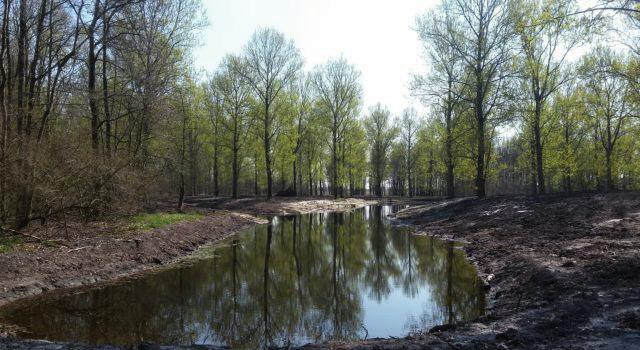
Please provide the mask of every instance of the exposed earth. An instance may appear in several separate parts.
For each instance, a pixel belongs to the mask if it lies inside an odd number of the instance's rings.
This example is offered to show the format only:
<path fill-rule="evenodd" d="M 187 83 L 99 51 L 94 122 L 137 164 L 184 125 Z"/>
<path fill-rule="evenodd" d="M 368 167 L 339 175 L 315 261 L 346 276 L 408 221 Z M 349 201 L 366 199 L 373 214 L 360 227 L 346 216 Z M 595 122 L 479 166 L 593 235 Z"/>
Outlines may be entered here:
<path fill-rule="evenodd" d="M 500 197 L 443 201 L 414 201 L 413 206 L 398 213 L 396 218 L 416 225 L 416 234 L 425 234 L 466 243 L 464 249 L 475 264 L 488 289 L 489 307 L 485 315 L 471 323 L 438 327 L 400 339 L 371 339 L 357 342 L 312 344 L 301 347 L 307 349 L 541 349 L 640 349 L 640 193 L 618 193 L 605 195 L 586 194 L 573 196 L 550 195 L 536 199 L 524 197 Z M 77 228 L 62 245 L 50 248 L 35 243 L 33 249 L 23 249 L 0 255 L 0 286 L 0 303 L 52 289 L 106 281 L 168 263 L 188 254 L 203 244 L 218 240 L 259 221 L 254 215 L 263 215 L 349 209 L 373 203 L 365 199 L 331 200 L 279 199 L 270 203 L 252 199 L 233 200 L 190 199 L 189 205 L 207 209 L 207 215 L 200 221 L 186 222 L 147 232 L 110 235 L 98 229 L 84 230 Z M 86 349 L 79 345 L 19 341 L 7 338 L 0 340 L 0 349 Z M 147 343 L 139 348 L 158 348 Z"/>
<path fill-rule="evenodd" d="M 481 199 L 465 199 L 412 207 L 399 213 L 396 218 L 414 223 L 419 233 L 467 243 L 464 249 L 477 267 L 489 290 L 489 308 L 484 316 L 474 322 L 453 327 L 441 326 L 403 339 L 362 341 L 356 344 L 326 344 L 309 348 L 378 349 L 424 348 L 457 349 L 640 349 L 640 197 L 636 192 L 604 195 L 548 196 L 537 199 L 522 197 L 504 197 Z"/>
<path fill-rule="evenodd" d="M 279 198 L 269 201 L 251 198 L 234 200 L 227 199 L 191 198 L 186 211 L 198 211 L 204 214 L 202 220 L 183 222 L 152 230 L 140 231 L 127 229 L 127 222 L 114 220 L 88 223 L 51 223 L 45 226 L 36 225 L 24 231 L 20 237 L 26 242 L 10 252 L 0 255 L 0 306 L 21 297 L 31 296 L 55 289 L 82 286 L 115 279 L 167 264 L 191 253 L 204 244 L 211 243 L 227 237 L 246 227 L 265 222 L 265 217 L 316 211 L 345 211 L 378 202 L 374 200 L 356 199 L 297 199 Z M 163 203 L 160 207 L 170 208 L 170 203 Z"/>

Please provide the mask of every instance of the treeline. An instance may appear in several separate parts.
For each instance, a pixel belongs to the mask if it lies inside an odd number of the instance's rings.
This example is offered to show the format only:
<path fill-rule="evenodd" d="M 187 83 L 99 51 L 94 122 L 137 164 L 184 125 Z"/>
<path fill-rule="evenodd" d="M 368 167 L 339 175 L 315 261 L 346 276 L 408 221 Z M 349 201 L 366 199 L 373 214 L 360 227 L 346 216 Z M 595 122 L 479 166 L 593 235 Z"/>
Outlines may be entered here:
<path fill-rule="evenodd" d="M 363 106 L 358 70 L 340 57 L 306 71 L 295 45 L 270 28 L 257 31 L 241 53 L 227 57 L 206 85 L 206 101 L 218 101 L 213 132 L 209 133 L 214 141 L 213 193 L 229 195 L 319 195 L 348 196 L 352 195 L 449 196 L 524 193 L 536 195 L 552 192 L 631 190 L 638 188 L 637 116 L 638 58 L 637 28 L 640 23 L 639 13 L 632 2 L 605 2 L 588 9 L 573 1 L 557 0 L 444 0 L 436 8 L 418 17 L 414 27 L 422 43 L 430 71 L 412 78 L 410 91 L 425 104 L 429 113 L 422 115 L 410 106 L 399 115 L 392 115 L 384 105 Z M 192 194 L 207 192 L 208 178 L 203 175 L 189 186 Z M 610 37 L 624 38 L 623 45 L 602 45 Z"/>
<path fill-rule="evenodd" d="M 422 140 L 430 145 L 439 179 L 438 192 L 450 196 L 473 193 L 479 197 L 489 193 L 525 193 L 536 195 L 553 192 L 630 190 L 639 188 L 638 119 L 638 61 L 640 13 L 636 1 L 603 1 L 590 8 L 580 7 L 580 2 L 563 0 L 443 0 L 439 6 L 418 18 L 415 27 L 423 44 L 430 66 L 429 73 L 413 78 L 412 91 L 430 106 L 431 114 Z"/>
<path fill-rule="evenodd" d="M 3 228 L 20 228 L 34 220 L 66 220 L 65 214 L 78 214 L 87 219 L 115 211 L 130 211 L 161 198 L 176 198 L 181 208 L 185 196 L 206 194 L 217 196 L 331 195 L 336 197 L 357 195 L 446 196 L 552 192 L 629 190 L 638 188 L 638 52 L 637 31 L 640 19 L 633 1 L 607 1 L 586 10 L 570 0 L 444 0 L 434 9 L 418 17 L 414 26 L 424 48 L 429 71 L 412 79 L 411 90 L 430 111 L 425 115 L 410 107 L 395 116 L 383 105 L 363 106 L 359 70 L 340 56 L 316 67 L 305 67 L 303 58 L 293 42 L 274 29 L 258 29 L 240 52 L 227 55 L 215 72 L 204 74 L 193 70 L 190 55 L 200 29 L 206 23 L 200 1 L 124 0 L 3 0 L 0 33 L 0 223 Z M 613 32 L 622 40 L 622 45 L 602 45 Z"/>
<path fill-rule="evenodd" d="M 4 229 L 25 227 L 30 221 L 63 216 L 67 213 L 78 213 L 87 218 L 95 217 L 117 207 L 125 207 L 152 193 L 155 184 L 164 182 L 162 172 L 174 162 L 160 162 L 156 144 L 160 139 L 167 144 L 172 143 L 162 136 L 167 132 L 166 125 L 175 119 L 174 103 L 177 85 L 186 69 L 189 50 L 194 44 L 194 31 L 205 24 L 200 3 L 195 0 L 175 1 L 153 0 L 1 0 L 0 28 L 0 224 Z"/>

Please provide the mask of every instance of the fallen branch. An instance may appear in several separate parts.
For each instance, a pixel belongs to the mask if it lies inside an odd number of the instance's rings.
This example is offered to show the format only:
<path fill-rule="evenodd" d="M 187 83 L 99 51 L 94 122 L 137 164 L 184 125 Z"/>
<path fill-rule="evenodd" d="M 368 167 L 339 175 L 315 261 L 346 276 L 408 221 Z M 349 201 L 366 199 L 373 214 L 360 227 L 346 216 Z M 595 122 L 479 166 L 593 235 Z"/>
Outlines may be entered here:
<path fill-rule="evenodd" d="M 98 249 L 100 248 L 103 243 L 105 243 L 106 242 L 102 242 L 94 246 L 84 246 L 76 248 L 71 249 L 66 252 L 69 253 L 85 249 L 89 248 Z"/>
<path fill-rule="evenodd" d="M 15 235 L 18 235 L 30 238 L 41 244 L 45 242 L 52 242 L 58 244 L 62 246 L 69 247 L 68 245 L 64 243 L 63 244 L 61 240 L 56 240 L 44 239 L 27 233 L 7 228 L 0 228 L 0 231 L 3 231 L 10 232 Z"/>
<path fill-rule="evenodd" d="M 19 235 L 31 238 L 35 240 L 40 243 L 41 243 L 46 240 L 45 239 L 26 233 L 11 229 L 5 228 L 0 229 L 3 231 L 7 231 L 12 233 L 15 235 Z"/>
<path fill-rule="evenodd" d="M 82 247 L 76 248 L 68 250 L 67 253 L 69 253 L 81 250 L 88 248 L 91 248 L 91 246 L 84 246 Z"/>

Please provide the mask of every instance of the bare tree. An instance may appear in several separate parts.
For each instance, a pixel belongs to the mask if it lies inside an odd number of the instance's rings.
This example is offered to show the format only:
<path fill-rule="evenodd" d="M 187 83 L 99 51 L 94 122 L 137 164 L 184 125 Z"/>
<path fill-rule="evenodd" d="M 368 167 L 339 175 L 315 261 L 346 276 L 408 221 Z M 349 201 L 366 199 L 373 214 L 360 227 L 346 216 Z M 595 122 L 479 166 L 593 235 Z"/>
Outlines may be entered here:
<path fill-rule="evenodd" d="M 370 113 L 364 123 L 366 132 L 370 145 L 370 160 L 372 179 L 372 184 L 375 195 L 382 197 L 383 193 L 383 189 L 382 185 L 386 175 L 388 158 L 388 152 L 398 132 L 397 128 L 390 125 L 390 111 L 379 103 L 370 109 Z"/>
<path fill-rule="evenodd" d="M 12 142 L 16 143 L 16 173 L 22 174 L 16 181 L 16 199 L 14 225 L 18 229 L 23 227 L 32 219 L 31 215 L 36 173 L 34 166 L 38 146 L 42 140 L 58 95 L 58 89 L 60 81 L 67 71 L 67 65 L 75 58 L 82 43 L 79 39 L 79 22 L 63 14 L 67 11 L 72 11 L 70 3 L 58 2 L 55 6 L 47 0 L 41 0 L 33 9 L 27 1 L 21 0 L 17 8 L 18 13 L 17 28 L 13 33 L 17 33 L 17 42 L 12 42 L 10 26 L 11 6 L 6 2 L 3 19 L 3 47 L 1 51 L 5 53 L 2 73 L 6 96 L 3 100 L 4 123 L 3 148 L 7 146 L 9 133 L 14 132 L 15 138 Z M 52 23 L 56 23 L 60 33 L 52 34 Z M 15 128 L 11 131 L 11 115 L 15 115 Z M 16 50 L 15 62 L 13 55 Z M 34 14 L 29 12 L 35 10 Z"/>
<path fill-rule="evenodd" d="M 222 104 L 225 114 L 224 118 L 221 118 L 221 125 L 229 137 L 224 144 L 231 151 L 232 159 L 232 198 L 238 198 L 238 182 L 241 164 L 239 157 L 249 132 L 251 122 L 249 113 L 250 101 L 250 89 L 244 78 L 233 69 L 234 65 L 241 65 L 240 58 L 233 56 L 226 56 L 221 65 L 219 73 L 214 80 L 216 89 L 221 94 Z"/>
<path fill-rule="evenodd" d="M 526 120 L 532 133 L 531 138 L 532 152 L 535 176 L 532 176 L 532 187 L 533 195 L 545 194 L 545 185 L 543 161 L 543 130 L 546 123 L 542 118 L 543 112 L 547 99 L 563 84 L 572 77 L 562 68 L 568 54 L 583 39 L 584 33 L 576 32 L 576 23 L 567 15 L 575 10 L 572 2 L 564 1 L 519 0 L 513 8 L 514 30 L 520 40 L 522 63 L 522 70 L 525 79 L 528 83 L 530 99 L 533 103 L 533 111 L 528 113 Z M 550 21 L 541 20 L 550 16 L 557 19 Z"/>
<path fill-rule="evenodd" d="M 414 108 L 408 108 L 403 111 L 402 118 L 400 121 L 400 137 L 405 154 L 404 156 L 406 171 L 408 190 L 409 197 L 413 197 L 415 194 L 415 186 L 413 174 L 413 170 L 415 166 L 415 158 L 413 154 L 415 151 L 415 146 L 417 142 L 417 132 L 419 127 L 418 114 Z"/>
<path fill-rule="evenodd" d="M 449 12 L 440 8 L 418 18 L 416 22 L 416 30 L 422 43 L 430 65 L 430 72 L 424 76 L 418 75 L 414 77 L 411 86 L 412 93 L 420 98 L 426 103 L 431 105 L 434 110 L 434 114 L 440 116 L 444 125 L 444 135 L 442 139 L 444 143 L 444 162 L 446 166 L 446 196 L 452 199 L 455 195 L 455 183 L 454 130 L 459 119 L 457 115 L 461 111 L 463 103 L 464 85 L 467 81 L 468 70 L 464 67 L 464 62 L 458 50 L 451 45 L 451 29 L 456 27 L 456 18 Z"/>
<path fill-rule="evenodd" d="M 302 156 L 301 152 L 305 138 L 308 137 L 309 125 L 312 114 L 311 111 L 313 102 L 311 92 L 311 81 L 309 75 L 303 74 L 294 81 L 292 88 L 292 95 L 294 98 L 293 104 L 295 107 L 295 130 L 293 134 L 294 139 L 292 152 L 294 157 L 293 164 L 293 190 L 297 196 L 302 186 Z"/>
<path fill-rule="evenodd" d="M 630 89 L 625 78 L 615 71 L 622 65 L 622 58 L 614 53 L 609 48 L 597 47 L 592 54 L 586 57 L 580 68 L 584 88 L 586 92 L 584 99 L 586 110 L 592 125 L 596 143 L 600 143 L 604 152 L 605 160 L 605 180 L 604 191 L 610 191 L 615 189 L 615 184 L 612 173 L 613 158 L 618 142 L 625 132 L 625 128 L 630 118 L 634 116 L 629 100 Z"/>
<path fill-rule="evenodd" d="M 204 26 L 206 21 L 202 16 L 200 0 L 171 1 L 157 0 L 135 1 L 120 11 L 119 16 L 126 18 L 118 35 L 118 51 L 119 64 L 128 80 L 126 85 L 130 87 L 130 97 L 132 101 L 128 104 L 126 113 L 132 125 L 127 131 L 131 140 L 128 146 L 138 159 L 140 168 L 145 168 L 150 158 L 149 141 L 154 125 L 158 121 L 156 107 L 156 101 L 168 93 L 173 83 L 180 79 L 182 54 L 177 53 L 188 50 L 193 46 L 196 39 L 194 35 L 196 31 Z"/>
<path fill-rule="evenodd" d="M 185 193 L 185 175 L 186 149 L 187 134 L 190 121 L 190 116 L 185 103 L 185 91 L 181 91 L 184 89 L 178 89 L 179 97 L 178 95 L 180 105 L 179 112 L 181 116 L 181 128 L 179 158 L 178 170 L 179 174 L 179 187 L 178 210 L 182 210 L 183 209 Z"/>
<path fill-rule="evenodd" d="M 451 14 L 452 20 L 448 21 L 446 36 L 447 43 L 456 53 L 464 63 L 469 78 L 462 81 L 465 92 L 465 100 L 470 103 L 474 113 L 476 141 L 475 150 L 476 163 L 475 192 L 478 197 L 484 197 L 486 193 L 485 184 L 486 180 L 487 134 L 487 126 L 493 113 L 500 104 L 502 91 L 506 83 L 506 79 L 509 75 L 508 64 L 511 60 L 513 32 L 512 19 L 509 12 L 510 0 L 444 0 L 439 10 Z"/>
<path fill-rule="evenodd" d="M 213 193 L 216 197 L 220 195 L 219 173 L 220 151 L 222 134 L 221 131 L 221 120 L 223 117 L 223 99 L 216 85 L 216 78 L 214 75 L 210 80 L 206 88 L 207 94 L 206 107 L 207 105 L 207 111 L 211 122 L 213 134 L 212 140 L 213 156 L 213 165 L 212 163 L 213 171 L 212 177 L 213 187 Z"/>
<path fill-rule="evenodd" d="M 243 76 L 254 91 L 263 106 L 263 112 L 259 118 L 263 125 L 262 137 L 264 146 L 267 181 L 267 198 L 271 200 L 273 183 L 272 155 L 273 141 L 279 131 L 277 113 L 274 109 L 277 98 L 290 81 L 294 79 L 303 65 L 303 61 L 298 50 L 292 41 L 287 41 L 283 34 L 271 28 L 260 29 L 255 32 L 244 50 L 244 64 L 235 66 L 234 70 Z"/>
<path fill-rule="evenodd" d="M 331 149 L 332 159 L 331 170 L 332 174 L 331 179 L 334 197 L 338 198 L 339 178 L 339 152 L 338 148 L 342 138 L 347 119 L 354 117 L 360 108 L 362 91 L 359 81 L 360 73 L 354 66 L 349 64 L 343 57 L 331 60 L 324 65 L 316 67 L 311 78 L 317 94 L 319 102 L 322 107 L 329 115 L 330 119 L 329 128 L 331 132 Z"/>

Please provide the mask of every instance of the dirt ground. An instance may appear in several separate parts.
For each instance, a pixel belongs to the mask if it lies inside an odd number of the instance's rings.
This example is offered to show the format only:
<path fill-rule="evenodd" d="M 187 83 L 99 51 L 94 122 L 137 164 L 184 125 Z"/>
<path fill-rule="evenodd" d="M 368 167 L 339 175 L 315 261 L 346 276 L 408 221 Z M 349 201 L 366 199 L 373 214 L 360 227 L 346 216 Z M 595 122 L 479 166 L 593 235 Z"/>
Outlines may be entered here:
<path fill-rule="evenodd" d="M 398 214 L 397 218 L 417 224 L 419 233 L 467 243 L 464 249 L 477 267 L 488 288 L 489 307 L 485 316 L 471 323 L 453 327 L 443 326 L 402 339 L 376 340 L 342 344 L 335 343 L 310 346 L 306 349 L 338 348 L 345 349 L 634 349 L 640 349 L 640 193 L 602 195 L 548 196 L 536 200 L 524 197 L 510 198 L 465 199 L 413 207 Z"/>
<path fill-rule="evenodd" d="M 0 254 L 0 305 L 24 297 L 36 295 L 49 290 L 87 285 L 112 280 L 165 265 L 191 253 L 203 244 L 215 242 L 254 224 L 264 222 L 264 217 L 314 211 L 332 211 L 349 210 L 376 202 L 371 200 L 357 199 L 322 200 L 278 198 L 271 201 L 256 199 L 235 200 L 198 198 L 190 200 L 187 211 L 196 210 L 206 214 L 202 220 L 178 223 L 154 230 L 139 232 L 127 231 L 125 222 L 116 220 L 85 224 L 70 222 L 64 227 L 59 223 L 30 227 L 21 238 L 27 242 L 8 253 Z"/>

